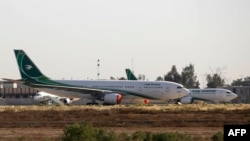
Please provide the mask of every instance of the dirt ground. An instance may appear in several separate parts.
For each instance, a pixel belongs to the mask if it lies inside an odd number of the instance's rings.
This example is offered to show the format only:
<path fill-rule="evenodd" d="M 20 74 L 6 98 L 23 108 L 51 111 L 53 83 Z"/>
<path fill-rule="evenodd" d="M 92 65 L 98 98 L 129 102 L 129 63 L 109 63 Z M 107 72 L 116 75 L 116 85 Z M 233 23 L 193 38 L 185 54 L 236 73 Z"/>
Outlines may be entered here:
<path fill-rule="evenodd" d="M 226 124 L 250 124 L 250 105 L 245 104 L 219 105 L 211 105 L 213 104 L 203 105 L 196 104 L 194 105 L 170 105 L 130 106 L 67 106 L 7 106 L 0 107 L 0 141 L 23 140 L 60 140 L 61 135 L 63 134 L 63 130 L 66 126 L 74 123 L 91 122 L 94 127 L 99 127 L 119 133 L 126 133 L 131 134 L 137 131 L 158 132 L 173 132 L 188 133 L 195 139 L 209 140 L 216 133 L 220 131 L 223 132 L 223 126 Z"/>

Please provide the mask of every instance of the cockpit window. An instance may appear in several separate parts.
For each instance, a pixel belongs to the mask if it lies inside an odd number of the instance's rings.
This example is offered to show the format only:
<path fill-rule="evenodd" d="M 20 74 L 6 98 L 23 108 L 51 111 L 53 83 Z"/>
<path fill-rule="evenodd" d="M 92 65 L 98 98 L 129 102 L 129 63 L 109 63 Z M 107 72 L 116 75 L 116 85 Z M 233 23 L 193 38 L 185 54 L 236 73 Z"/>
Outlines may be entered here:
<path fill-rule="evenodd" d="M 184 87 L 180 86 L 177 86 L 177 89 L 182 89 Z"/>
<path fill-rule="evenodd" d="M 228 91 L 225 93 L 229 94 L 232 93 Z"/>

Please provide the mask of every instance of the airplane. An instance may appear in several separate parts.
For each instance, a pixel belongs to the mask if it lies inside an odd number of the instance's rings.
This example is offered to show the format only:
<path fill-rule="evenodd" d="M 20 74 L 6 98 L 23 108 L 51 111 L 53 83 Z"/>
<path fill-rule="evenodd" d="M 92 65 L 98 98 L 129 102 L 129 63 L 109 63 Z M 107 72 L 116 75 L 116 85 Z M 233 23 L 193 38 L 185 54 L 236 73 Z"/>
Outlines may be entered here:
<path fill-rule="evenodd" d="M 125 70 L 127 77 L 128 80 L 138 80 L 134 74 L 130 69 L 126 68 Z"/>
<path fill-rule="evenodd" d="M 189 90 L 183 87 L 183 85 L 177 83 L 165 81 L 141 81 L 119 80 L 53 80 L 43 74 L 23 50 L 14 50 L 20 74 L 21 74 L 21 79 L 17 80 L 5 78 L 2 79 L 4 80 L 19 83 L 32 87 L 37 90 L 56 95 L 64 97 L 86 98 L 92 101 L 86 104 L 97 104 L 96 100 L 97 101 L 101 101 L 105 104 L 121 104 L 122 100 L 122 97 L 127 98 L 136 96 L 149 99 L 158 99 L 167 101 L 171 99 L 176 99 L 188 95 Z"/>
<path fill-rule="evenodd" d="M 40 91 L 36 93 L 33 97 L 34 100 L 39 102 L 40 103 L 44 105 L 50 105 L 54 103 L 54 104 L 59 105 L 66 105 L 64 104 L 68 105 L 74 102 L 75 101 L 79 100 L 79 98 L 74 98 L 62 97 L 48 93 L 41 91 Z"/>
<path fill-rule="evenodd" d="M 125 68 L 125 70 L 127 77 L 128 80 L 139 80 L 137 78 L 131 70 L 127 68 L 126 70 Z M 143 101 L 140 99 L 136 98 L 132 98 L 127 101 L 137 103 L 142 103 L 143 102 L 145 104 L 149 104 L 150 102 L 150 100 L 148 99 L 144 99 Z"/>
<path fill-rule="evenodd" d="M 206 88 L 204 89 L 189 89 L 190 91 L 190 93 L 186 96 L 183 97 L 178 100 L 179 101 L 182 103 L 193 103 L 195 99 L 196 100 L 209 101 L 215 103 L 223 102 L 225 103 L 229 102 L 238 97 L 238 95 L 227 89 L 217 88 Z M 129 68 L 125 69 L 127 76 L 128 80 L 138 80 Z"/>
<path fill-rule="evenodd" d="M 189 104 L 194 102 L 194 100 L 199 100 L 211 102 L 216 103 L 228 103 L 232 101 L 234 99 L 238 97 L 238 95 L 229 90 L 221 88 L 206 88 L 202 89 L 188 89 L 190 90 L 190 94 L 181 98 L 180 101 L 182 103 Z"/>

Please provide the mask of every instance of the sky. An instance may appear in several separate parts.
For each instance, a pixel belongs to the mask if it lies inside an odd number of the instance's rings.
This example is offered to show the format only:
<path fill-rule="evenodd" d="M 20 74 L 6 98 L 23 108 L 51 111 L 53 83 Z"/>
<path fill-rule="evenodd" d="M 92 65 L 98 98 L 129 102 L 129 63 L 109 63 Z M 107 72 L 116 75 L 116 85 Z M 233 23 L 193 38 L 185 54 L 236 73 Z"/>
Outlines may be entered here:
<path fill-rule="evenodd" d="M 178 73 L 181 73 L 182 69 L 190 64 L 194 65 L 196 75 L 203 88 L 206 84 L 205 75 L 219 72 L 229 85 L 233 80 L 250 75 L 250 0 L 104 0 L 5 0 L 0 0 L 0 78 L 8 78 L 19 79 L 20 75 L 18 69 L 13 50 L 16 49 L 23 49 L 44 74 L 53 79 L 110 79 L 110 76 L 117 77 L 126 77 L 125 68 L 129 68 L 133 70 L 136 76 L 143 73 L 147 80 L 155 81 L 158 76 L 163 76 L 170 71 L 172 66 L 176 65 Z M 96 77 L 99 69 L 100 76 Z M 98 58 L 100 66 L 97 68 Z"/>

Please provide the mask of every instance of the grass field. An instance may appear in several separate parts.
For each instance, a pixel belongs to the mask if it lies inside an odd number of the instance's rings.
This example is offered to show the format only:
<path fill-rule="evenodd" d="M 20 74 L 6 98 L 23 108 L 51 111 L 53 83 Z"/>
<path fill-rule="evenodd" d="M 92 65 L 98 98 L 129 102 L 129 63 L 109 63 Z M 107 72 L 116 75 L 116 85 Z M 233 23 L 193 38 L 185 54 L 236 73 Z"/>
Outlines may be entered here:
<path fill-rule="evenodd" d="M 0 106 L 0 112 L 5 111 L 16 111 L 16 112 L 20 111 L 24 111 L 37 110 L 41 111 L 54 110 L 81 110 L 88 109 L 99 110 L 128 109 L 132 108 L 132 110 L 140 109 L 147 110 L 159 111 L 163 110 L 172 111 L 203 111 L 224 110 L 222 111 L 245 110 L 250 109 L 250 104 L 185 104 L 181 105 L 173 104 L 168 104 L 164 105 L 164 104 L 159 105 L 155 104 L 156 105 L 152 105 L 148 104 L 150 105 L 115 105 L 111 106 L 95 105 L 90 105 L 92 106 L 86 105 L 82 105 L 78 106 L 73 105 L 67 106 L 46 106 L 42 105 L 26 106 Z"/>
<path fill-rule="evenodd" d="M 223 131 L 223 125 L 228 124 L 250 124 L 250 104 L 195 104 L 181 105 L 169 104 L 167 105 L 126 105 L 104 106 L 84 106 L 86 105 L 78 106 L 0 106 L 0 140 L 7 140 L 16 139 L 23 137 L 29 140 L 58 140 L 62 133 L 65 126 L 75 123 L 91 122 L 93 126 L 103 128 L 114 131 L 118 133 L 128 133 L 130 134 L 136 131 L 159 132 L 175 132 L 188 133 L 198 140 L 210 140 L 211 136 L 219 131 Z"/>

